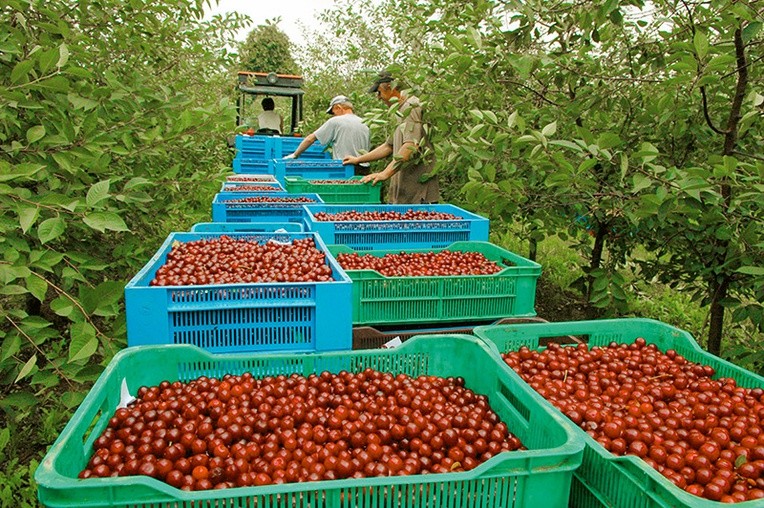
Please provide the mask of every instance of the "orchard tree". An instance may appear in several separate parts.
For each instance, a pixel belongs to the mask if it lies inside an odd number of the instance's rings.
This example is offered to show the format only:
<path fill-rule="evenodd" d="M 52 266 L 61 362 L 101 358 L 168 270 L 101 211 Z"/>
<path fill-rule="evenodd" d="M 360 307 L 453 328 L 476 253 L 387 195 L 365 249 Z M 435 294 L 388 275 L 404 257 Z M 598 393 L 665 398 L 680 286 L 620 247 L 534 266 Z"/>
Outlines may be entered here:
<path fill-rule="evenodd" d="M 239 45 L 239 64 L 242 70 L 257 72 L 275 72 L 285 74 L 299 74 L 300 71 L 292 56 L 292 44 L 287 36 L 278 26 L 280 18 L 266 20 L 265 25 L 259 25 L 250 32 L 244 42 Z"/>
<path fill-rule="evenodd" d="M 441 0 L 389 2 L 384 32 L 390 34 L 397 69 L 423 100 L 438 158 L 437 170 L 448 200 L 455 200 L 461 187 L 469 204 L 491 217 L 493 230 L 507 223 L 519 228 L 531 247 L 552 235 L 567 239 L 586 261 L 581 267 L 580 287 L 594 304 L 614 314 L 627 310 L 631 277 L 648 282 L 656 278 L 694 296 L 709 310 L 707 347 L 719 354 L 725 309 L 733 308 L 731 321 L 747 321 L 760 331 L 764 322 L 761 303 L 764 280 L 762 237 L 762 133 L 761 11 L 755 2 L 718 1 L 710 3 L 618 1 L 562 2 L 525 1 L 453 3 Z"/>
<path fill-rule="evenodd" d="M 128 279 L 144 265 L 170 231 L 183 230 L 206 216 L 216 177 L 227 170 L 225 135 L 234 113 L 231 105 L 220 99 L 230 85 L 226 75 L 227 46 L 244 20 L 238 16 L 217 17 L 203 23 L 202 3 L 190 0 L 124 2 L 115 0 L 97 2 L 12 0 L 0 9 L 2 44 L 0 55 L 0 260 L 0 391 L 0 454 L 5 458 L 0 477 L 22 470 L 17 457 L 39 458 L 110 357 L 125 344 L 123 289 Z"/>

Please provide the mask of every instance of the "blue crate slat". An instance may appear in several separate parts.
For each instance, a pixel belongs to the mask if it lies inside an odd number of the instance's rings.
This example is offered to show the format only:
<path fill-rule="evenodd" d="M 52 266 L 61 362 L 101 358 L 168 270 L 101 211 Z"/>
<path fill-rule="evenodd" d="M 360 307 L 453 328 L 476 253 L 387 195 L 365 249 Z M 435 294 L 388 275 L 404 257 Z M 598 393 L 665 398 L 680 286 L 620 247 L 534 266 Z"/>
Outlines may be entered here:
<path fill-rule="evenodd" d="M 488 219 L 451 204 L 421 205 L 326 205 L 305 205 L 306 214 L 305 219 L 307 230 L 317 232 L 326 244 L 336 244 L 345 245 L 357 250 L 422 248 L 444 248 L 457 241 L 488 241 L 489 227 Z M 417 210 L 450 213 L 460 218 L 451 220 L 378 221 L 319 221 L 315 219 L 315 214 L 320 212 L 335 213 L 350 211 L 364 212 L 369 211 L 396 211 L 402 214 L 409 210 Z"/>
<path fill-rule="evenodd" d="M 297 148 L 304 138 L 300 137 L 290 137 L 283 136 L 279 137 L 272 137 L 269 142 L 273 158 L 279 159 L 294 152 Z M 316 141 L 300 155 L 300 159 L 331 159 L 331 155 L 326 146 Z"/>
<path fill-rule="evenodd" d="M 303 283 L 252 283 L 185 286 L 149 286 L 158 268 L 164 264 L 174 242 L 186 242 L 220 237 L 221 233 L 171 233 L 157 252 L 126 286 L 125 295 L 129 346 L 156 344 L 192 344 L 214 352 L 279 351 L 303 352 L 341 350 L 350 349 L 352 342 L 351 317 L 351 281 L 327 250 L 320 237 L 312 233 L 231 233 L 226 234 L 233 238 L 264 242 L 271 240 L 285 242 L 308 237 L 313 238 L 318 249 L 326 253 L 326 263 L 331 267 L 335 281 Z"/>
<path fill-rule="evenodd" d="M 289 232 L 304 232 L 303 224 L 291 222 L 207 222 L 205 223 L 197 223 L 191 228 L 191 232 L 280 232 L 284 231 Z"/>
<path fill-rule="evenodd" d="M 212 204 L 212 222 L 278 222 L 283 221 L 304 224 L 305 212 L 303 207 L 304 203 L 276 202 L 234 203 L 226 202 L 232 200 L 245 199 L 249 197 L 284 198 L 304 197 L 311 199 L 316 203 L 324 203 L 319 195 L 314 193 L 294 194 L 283 192 L 254 192 L 250 193 L 240 192 L 221 192 L 215 195 Z"/>
<path fill-rule="evenodd" d="M 233 172 L 241 174 L 258 174 L 269 173 L 269 158 L 252 158 L 242 157 L 241 155 L 237 155 L 233 160 L 232 164 Z"/>
<path fill-rule="evenodd" d="M 274 157 L 273 151 L 273 143 L 268 141 L 273 137 L 269 136 L 255 135 L 251 136 L 243 134 L 238 134 L 235 139 L 235 145 L 237 156 L 250 159 L 268 159 Z"/>

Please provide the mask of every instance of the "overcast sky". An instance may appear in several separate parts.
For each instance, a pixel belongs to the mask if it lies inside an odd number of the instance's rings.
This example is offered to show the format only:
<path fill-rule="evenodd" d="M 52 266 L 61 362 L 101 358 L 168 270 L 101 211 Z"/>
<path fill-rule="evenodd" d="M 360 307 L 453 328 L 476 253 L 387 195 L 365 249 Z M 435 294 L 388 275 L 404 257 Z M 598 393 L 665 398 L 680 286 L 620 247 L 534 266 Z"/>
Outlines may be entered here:
<path fill-rule="evenodd" d="M 314 28 L 318 27 L 315 17 L 321 11 L 334 5 L 334 0 L 219 0 L 218 5 L 208 10 L 208 15 L 230 12 L 238 12 L 249 16 L 253 23 L 248 29 L 242 31 L 236 38 L 243 41 L 248 33 L 256 26 L 262 24 L 269 19 L 280 17 L 281 21 L 278 26 L 294 43 L 301 44 L 305 42 L 301 31 L 298 25 L 298 21 Z"/>

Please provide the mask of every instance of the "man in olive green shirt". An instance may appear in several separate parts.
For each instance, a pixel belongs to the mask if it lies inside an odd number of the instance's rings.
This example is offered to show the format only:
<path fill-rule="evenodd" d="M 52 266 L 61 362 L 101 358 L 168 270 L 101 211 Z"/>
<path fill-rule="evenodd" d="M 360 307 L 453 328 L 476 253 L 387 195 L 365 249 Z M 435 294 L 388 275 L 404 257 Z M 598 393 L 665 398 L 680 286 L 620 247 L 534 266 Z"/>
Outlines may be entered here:
<path fill-rule="evenodd" d="M 403 91 L 400 83 L 393 86 L 393 78 L 389 72 L 382 71 L 369 91 L 373 93 L 390 107 L 397 98 L 397 109 L 398 121 L 394 133 L 382 144 L 366 154 L 355 157 L 346 157 L 343 162 L 347 164 L 361 164 L 381 159 L 393 154 L 393 158 L 383 171 L 364 176 L 362 181 L 376 183 L 390 178 L 390 184 L 387 195 L 387 202 L 394 204 L 415 204 L 434 203 L 439 200 L 439 188 L 437 178 L 430 174 L 434 167 L 432 148 L 426 140 L 422 119 L 421 103 L 418 98 Z"/>

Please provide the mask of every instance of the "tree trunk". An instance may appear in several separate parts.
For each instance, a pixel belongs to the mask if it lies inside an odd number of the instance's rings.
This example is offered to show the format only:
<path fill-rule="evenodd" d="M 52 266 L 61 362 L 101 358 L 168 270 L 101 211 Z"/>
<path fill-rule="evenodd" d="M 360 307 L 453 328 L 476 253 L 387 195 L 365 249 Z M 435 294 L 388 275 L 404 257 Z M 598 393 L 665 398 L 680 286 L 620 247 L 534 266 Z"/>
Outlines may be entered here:
<path fill-rule="evenodd" d="M 741 108 L 746 92 L 749 79 L 747 61 L 745 51 L 745 46 L 742 36 L 742 26 L 735 31 L 734 38 L 737 69 L 737 81 L 724 136 L 723 155 L 733 156 L 737 145 L 739 125 L 741 118 Z M 712 282 L 709 288 L 711 292 L 710 319 L 707 348 L 710 353 L 719 356 L 721 352 L 721 342 L 723 331 L 725 308 L 720 304 L 727 296 L 731 280 L 731 274 L 723 274 L 720 282 Z M 731 187 L 726 180 L 722 180 L 720 192 L 724 199 L 724 207 L 726 212 L 731 201 Z M 722 266 L 728 252 L 729 242 L 724 241 L 715 262 L 715 266 Z"/>
<path fill-rule="evenodd" d="M 590 271 L 597 270 L 601 265 L 607 231 L 610 225 L 605 225 L 599 224 L 596 230 L 596 233 L 590 261 Z M 587 300 L 590 300 L 592 295 L 592 288 L 594 279 L 591 275 L 588 277 L 587 290 Z"/>
<path fill-rule="evenodd" d="M 711 293 L 710 314 L 710 319 L 707 349 L 712 355 L 720 356 L 721 350 L 721 341 L 722 337 L 725 308 L 721 305 L 721 301 L 727 296 L 730 280 L 728 276 L 724 276 L 720 283 L 714 282 L 710 286 Z"/>
<path fill-rule="evenodd" d="M 531 238 L 529 241 L 529 251 L 528 256 L 530 260 L 535 262 L 537 258 L 537 253 L 538 243 L 535 239 Z"/>

